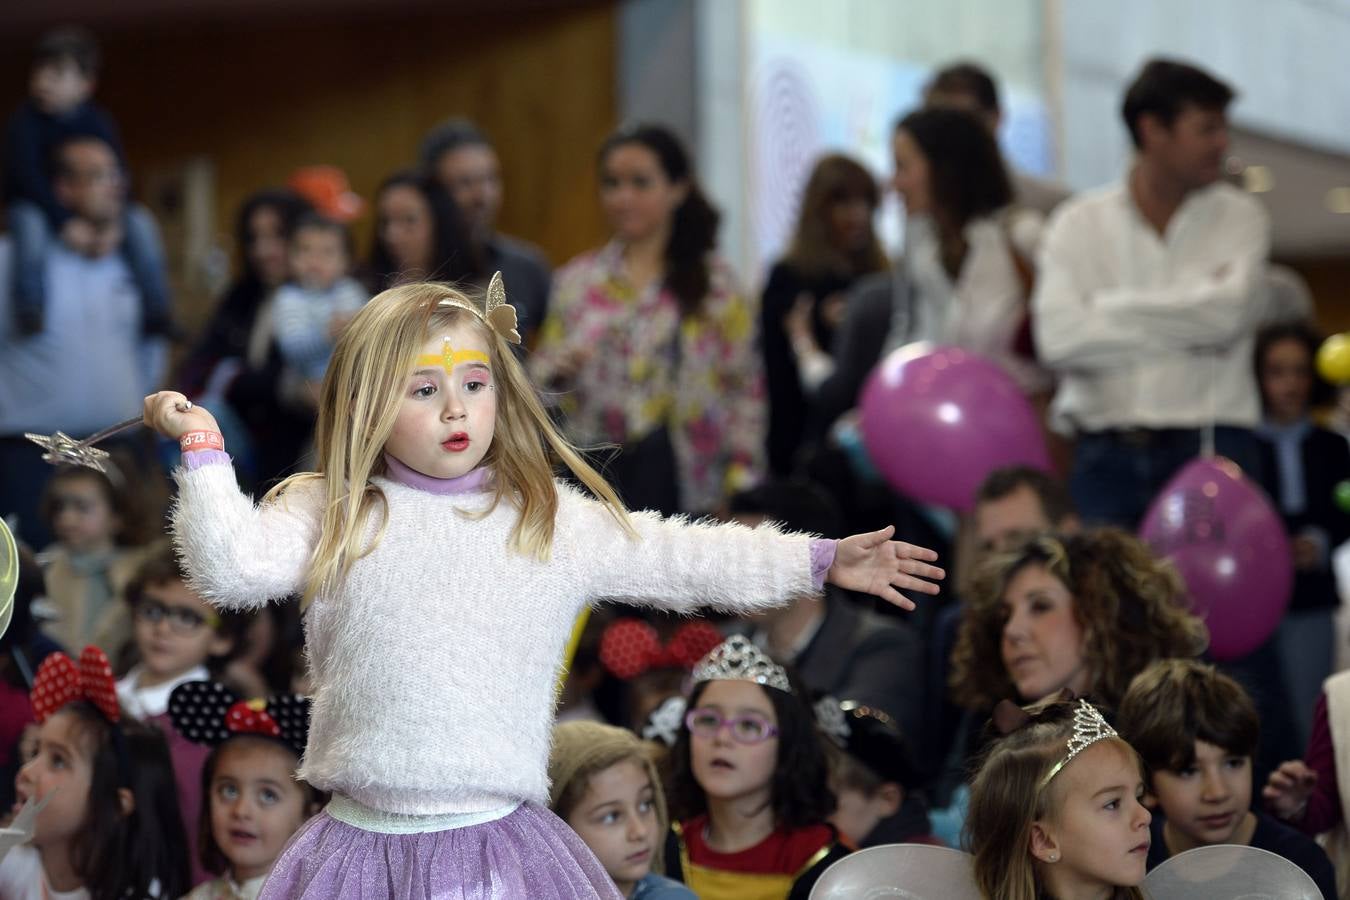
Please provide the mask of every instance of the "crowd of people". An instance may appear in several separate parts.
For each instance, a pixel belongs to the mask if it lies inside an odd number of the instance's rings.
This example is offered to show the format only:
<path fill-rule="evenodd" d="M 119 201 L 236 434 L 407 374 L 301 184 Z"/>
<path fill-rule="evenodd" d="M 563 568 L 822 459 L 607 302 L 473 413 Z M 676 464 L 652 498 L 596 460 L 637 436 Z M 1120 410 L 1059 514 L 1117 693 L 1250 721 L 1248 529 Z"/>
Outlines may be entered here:
<path fill-rule="evenodd" d="M 0 810 L 43 800 L 31 840 L 0 858 L 0 898 L 475 896 L 805 898 L 826 868 L 856 849 L 895 843 L 947 844 L 969 851 L 986 898 L 1137 897 L 1146 870 L 1199 845 L 1248 844 L 1288 858 L 1335 898 L 1336 863 L 1349 865 L 1338 776 L 1350 681 L 1336 673 L 1334 552 L 1350 535 L 1336 486 L 1350 477 L 1350 443 L 1321 417 L 1336 397 L 1313 367 L 1320 340 L 1312 310 L 1275 287 L 1267 213 L 1225 177 L 1231 87 L 1184 61 L 1152 59 L 1124 89 L 1120 111 L 1136 155 L 1117 183 L 1077 194 L 1011 169 L 999 148 L 999 87 L 979 65 L 961 62 L 935 71 L 916 110 L 895 111 L 893 170 L 882 177 L 843 152 L 820 157 L 802 188 L 797 226 L 757 297 L 718 250 L 719 213 L 679 136 L 657 123 L 620 127 L 597 148 L 596 173 L 611 240 L 552 270 L 542 251 L 495 228 L 504 186 L 491 139 L 463 118 L 439 125 L 373 195 L 374 244 L 359 253 L 350 226 L 365 210 L 338 170 L 315 165 L 246 199 L 237 215 L 238 272 L 198 335 L 178 327 L 154 217 L 134 200 L 114 120 L 93 101 L 99 49 L 87 31 L 64 27 L 36 45 L 28 99 L 10 121 L 3 156 L 6 237 L 0 241 L 0 511 L 21 543 L 21 578 L 0 661 Z M 856 408 L 866 376 L 890 350 L 922 340 L 961 347 L 998 365 L 1040 415 L 1059 471 L 1010 466 L 990 473 L 960 517 L 901 495 L 859 457 Z M 1211 437 L 1283 515 L 1295 565 L 1292 603 L 1276 631 L 1249 656 L 1215 662 L 1178 572 L 1134 534 L 1152 499 Z M 107 469 L 50 465 L 25 433 L 87 436 L 141 408 L 148 428 L 109 439 Z M 904 200 L 905 248 L 890 260 L 874 230 L 882 193 Z"/>

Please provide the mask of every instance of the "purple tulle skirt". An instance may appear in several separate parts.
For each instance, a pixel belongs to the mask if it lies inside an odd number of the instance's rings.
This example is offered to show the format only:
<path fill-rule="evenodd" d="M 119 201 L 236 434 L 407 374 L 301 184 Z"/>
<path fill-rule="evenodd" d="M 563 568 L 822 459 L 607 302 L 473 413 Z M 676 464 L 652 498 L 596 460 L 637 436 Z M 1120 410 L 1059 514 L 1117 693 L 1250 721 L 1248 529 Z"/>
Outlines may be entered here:
<path fill-rule="evenodd" d="M 344 900 L 504 900 L 518 898 L 569 900 L 584 898 L 623 900 L 612 880 L 587 846 L 560 818 L 541 806 L 527 802 L 501 818 L 439 831 L 400 833 L 368 830 L 335 818 L 326 810 L 313 818 L 295 834 L 278 859 L 263 888 L 259 900 L 290 900 L 296 898 L 340 898 Z"/>

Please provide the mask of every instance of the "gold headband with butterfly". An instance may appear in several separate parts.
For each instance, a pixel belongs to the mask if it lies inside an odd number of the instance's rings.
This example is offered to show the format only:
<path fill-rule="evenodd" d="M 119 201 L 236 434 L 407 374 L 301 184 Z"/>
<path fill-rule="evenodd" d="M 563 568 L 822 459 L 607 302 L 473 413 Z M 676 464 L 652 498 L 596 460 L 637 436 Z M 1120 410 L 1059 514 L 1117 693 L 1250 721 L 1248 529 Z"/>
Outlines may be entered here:
<path fill-rule="evenodd" d="M 488 287 L 484 308 L 480 309 L 471 302 L 458 296 L 446 297 L 439 302 L 438 306 L 452 306 L 470 311 L 483 321 L 498 334 L 511 344 L 521 344 L 521 337 L 517 329 L 517 315 L 515 309 L 507 302 L 503 279 L 500 270 L 492 276 Z"/>

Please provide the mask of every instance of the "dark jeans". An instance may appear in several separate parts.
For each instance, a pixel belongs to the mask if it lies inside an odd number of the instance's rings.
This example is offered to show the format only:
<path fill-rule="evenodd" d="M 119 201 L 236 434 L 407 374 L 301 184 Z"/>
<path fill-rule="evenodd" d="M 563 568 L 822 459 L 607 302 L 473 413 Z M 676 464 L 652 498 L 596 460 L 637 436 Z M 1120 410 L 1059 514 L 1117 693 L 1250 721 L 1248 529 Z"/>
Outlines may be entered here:
<path fill-rule="evenodd" d="M 1201 434 L 1199 429 L 1131 429 L 1083 433 L 1078 440 L 1069 486 L 1080 516 L 1088 523 L 1116 525 L 1129 530 L 1137 529 L 1149 506 L 1169 480 L 1187 463 L 1199 455 L 1201 448 Z M 1221 425 L 1215 432 L 1215 452 L 1238 464 L 1250 480 L 1263 484 L 1262 459 L 1258 440 L 1249 429 Z"/>
<path fill-rule="evenodd" d="M 59 239 L 42 209 L 34 204 L 13 200 L 6 211 L 14 250 L 13 297 L 14 314 L 21 333 L 36 333 L 42 329 L 45 311 L 45 261 L 51 245 Z M 150 212 L 141 206 L 130 203 L 122 216 L 124 235 L 121 251 L 137 285 L 142 300 L 142 330 L 148 334 L 168 334 L 170 330 L 170 304 L 165 261 Z"/>

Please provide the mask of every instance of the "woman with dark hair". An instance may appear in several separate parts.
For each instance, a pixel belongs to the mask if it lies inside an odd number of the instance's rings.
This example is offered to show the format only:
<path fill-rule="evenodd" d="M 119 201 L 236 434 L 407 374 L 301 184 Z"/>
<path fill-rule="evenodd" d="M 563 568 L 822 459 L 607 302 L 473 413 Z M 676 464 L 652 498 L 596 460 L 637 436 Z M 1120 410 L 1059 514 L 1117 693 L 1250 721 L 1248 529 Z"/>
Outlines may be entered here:
<path fill-rule="evenodd" d="M 994 137 L 974 114 L 953 108 L 928 108 L 907 115 L 897 123 L 892 141 L 895 169 L 892 184 L 903 199 L 907 213 L 904 257 L 889 285 L 872 278 L 853 293 L 834 348 L 835 370 L 818 390 L 815 431 L 825 431 L 837 417 L 855 405 L 864 379 L 885 351 L 920 340 L 963 347 L 1003 367 L 1029 397 L 1045 401 L 1053 384 L 1048 373 L 1034 361 L 1027 310 L 1034 275 L 1031 265 L 1042 222 L 1039 212 L 1014 207 L 1011 183 Z"/>
<path fill-rule="evenodd" d="M 668 757 L 668 799 L 672 828 L 666 851 L 667 875 L 684 883 L 704 900 L 730 900 L 747 897 L 781 900 L 805 900 L 823 871 L 848 852 L 827 820 L 835 810 L 835 797 L 829 787 L 827 751 L 801 680 L 742 636 L 733 636 L 710 652 L 694 667 L 692 688 Z M 666 711 L 678 711 L 677 700 L 667 702 Z"/>
<path fill-rule="evenodd" d="M 847 291 L 858 278 L 887 269 L 887 261 L 872 225 L 880 197 L 875 179 L 861 164 L 844 155 L 830 154 L 818 160 L 805 186 L 796 227 L 788 253 L 772 267 L 761 299 L 761 334 L 769 401 L 768 458 L 771 471 L 779 477 L 791 474 L 805 433 L 807 396 L 814 393 L 823 360 L 832 344 L 835 328 L 844 314 Z"/>
<path fill-rule="evenodd" d="M 615 235 L 607 246 L 577 257 L 556 273 L 549 309 L 531 365 L 536 381 L 546 390 L 556 392 L 570 438 L 584 447 L 611 444 L 621 448 L 606 473 L 630 508 L 707 513 L 760 474 L 763 455 L 763 378 L 754 343 L 755 307 L 739 290 L 729 267 L 714 253 L 719 216 L 699 188 L 683 145 L 661 126 L 641 125 L 619 131 L 606 140 L 599 153 L 600 198 Z"/>
<path fill-rule="evenodd" d="M 462 214 L 449 193 L 432 177 L 407 169 L 390 176 L 379 187 L 376 197 L 377 220 L 370 264 L 373 282 L 372 289 L 378 292 L 400 284 L 429 280 L 459 284 L 477 280 L 482 276 L 481 265 Z"/>
<path fill-rule="evenodd" d="M 1276 632 L 1276 643 L 1301 737 L 1306 740 L 1312 726 L 1312 712 L 1326 678 L 1332 673 L 1335 655 L 1333 615 L 1340 601 L 1331 564 L 1331 552 L 1350 537 L 1350 515 L 1336 501 L 1337 484 L 1350 479 L 1350 446 L 1344 436 L 1315 424 L 1311 412 L 1335 399 L 1333 388 L 1316 374 L 1314 360 L 1322 339 L 1312 325 L 1301 321 L 1266 326 L 1256 337 L 1254 358 L 1257 380 L 1261 392 L 1263 420 L 1257 431 L 1264 458 L 1265 487 L 1282 515 L 1294 555 L 1295 577 L 1291 606 Z"/>
<path fill-rule="evenodd" d="M 240 208 L 236 226 L 239 274 L 220 299 L 202 335 L 178 371 L 176 382 L 182 392 L 194 397 L 222 396 L 226 404 L 216 404 L 235 421 L 222 421 L 222 427 L 235 429 L 231 437 L 232 454 L 245 481 L 261 485 L 280 477 L 295 464 L 312 423 L 312 413 L 284 396 L 281 377 L 284 365 L 273 335 L 270 311 L 272 293 L 288 278 L 287 247 L 292 227 L 301 216 L 312 211 L 308 202 L 288 189 L 266 189 L 251 195 Z"/>
<path fill-rule="evenodd" d="M 1039 229 L 1039 216 L 1023 211 L 1015 221 L 1009 209 L 1013 198 L 1011 184 L 995 139 L 976 117 L 960 110 L 936 108 L 913 112 L 898 122 L 893 141 L 896 168 L 893 182 L 909 213 L 906 260 L 910 302 L 894 314 L 888 344 L 897 345 L 914 340 L 930 340 L 966 347 L 1001 365 L 1029 396 L 1046 392 L 1050 379 L 1029 355 L 1029 346 L 1018 347 L 1023 337 L 1031 276 L 1027 258 Z"/>

